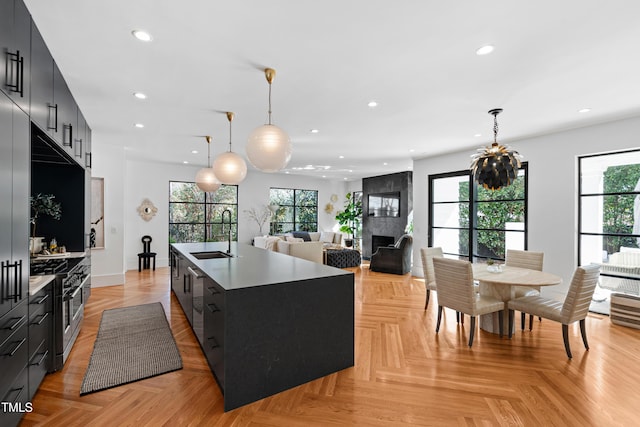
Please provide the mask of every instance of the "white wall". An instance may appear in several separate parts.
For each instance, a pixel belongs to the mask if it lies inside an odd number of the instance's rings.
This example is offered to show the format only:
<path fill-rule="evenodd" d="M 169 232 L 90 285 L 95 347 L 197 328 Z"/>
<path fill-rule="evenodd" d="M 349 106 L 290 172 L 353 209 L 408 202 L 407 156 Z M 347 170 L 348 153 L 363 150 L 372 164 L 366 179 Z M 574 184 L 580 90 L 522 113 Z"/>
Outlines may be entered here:
<path fill-rule="evenodd" d="M 126 158 L 126 150 L 100 144 L 99 136 L 94 133 L 93 176 L 105 178 L 105 249 L 92 250 L 92 275 L 96 287 L 123 283 L 125 270 L 137 269 L 137 254 L 142 250 L 141 236 L 146 235 L 153 236 L 152 249 L 156 254 L 157 266 L 168 266 L 168 207 L 169 181 L 192 181 L 199 167 L 158 163 Z M 251 169 L 245 180 L 240 184 L 238 193 L 239 211 L 238 238 L 240 242 L 250 243 L 252 238 L 259 233 L 258 225 L 243 212 L 253 207 L 258 208 L 269 203 L 269 187 L 293 188 L 318 190 L 318 230 L 336 230 L 335 211 L 332 215 L 324 212 L 324 205 L 330 201 L 331 194 L 338 194 L 339 200 L 336 206 L 342 206 L 346 189 L 345 182 L 325 179 L 283 174 L 265 174 Z M 136 209 L 146 197 L 159 209 L 157 213 L 148 223 L 139 216 Z"/>
<path fill-rule="evenodd" d="M 104 220 L 105 244 L 104 249 L 95 249 L 91 250 L 92 264 L 92 286 L 97 287 L 120 283 L 124 283 L 124 257 L 122 249 L 124 244 L 125 227 L 124 220 L 124 205 L 123 194 L 125 186 L 125 163 L 124 159 L 125 153 L 123 149 L 100 143 L 100 137 L 93 134 L 92 155 L 94 160 L 92 166 L 92 177 L 104 177 Z"/>
<path fill-rule="evenodd" d="M 562 299 L 568 287 L 572 275 L 577 265 L 577 157 L 583 155 L 632 148 L 640 146 L 640 117 L 628 119 L 516 141 L 508 143 L 523 155 L 529 166 L 528 209 L 528 249 L 545 252 L 544 270 L 561 276 L 565 279 L 561 286 L 543 289 L 543 293 L 551 297 Z M 419 260 L 419 248 L 428 246 L 428 175 L 467 169 L 471 155 L 474 149 L 459 152 L 414 161 L 414 259 Z M 420 262 L 414 264 L 413 274 L 423 276 Z"/>

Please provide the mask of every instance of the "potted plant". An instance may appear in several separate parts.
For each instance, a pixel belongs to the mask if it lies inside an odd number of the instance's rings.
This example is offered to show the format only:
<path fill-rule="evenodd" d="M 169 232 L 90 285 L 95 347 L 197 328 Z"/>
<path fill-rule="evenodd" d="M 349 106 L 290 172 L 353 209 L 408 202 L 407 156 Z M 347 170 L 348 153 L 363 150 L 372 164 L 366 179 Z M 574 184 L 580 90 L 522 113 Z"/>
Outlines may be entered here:
<path fill-rule="evenodd" d="M 38 218 L 43 215 L 49 216 L 56 220 L 61 219 L 61 204 L 55 201 L 55 196 L 51 194 L 43 194 L 39 193 L 35 196 L 30 196 L 30 203 L 32 214 L 30 220 L 32 227 L 32 234 L 30 244 L 31 253 L 34 254 L 40 251 L 40 246 L 42 238 L 36 238 L 36 227 Z"/>
<path fill-rule="evenodd" d="M 350 248 L 353 244 L 353 238 L 356 230 L 359 228 L 362 214 L 362 202 L 354 200 L 352 193 L 347 193 L 345 199 L 345 209 L 337 212 L 335 219 L 339 222 L 340 226 L 339 230 L 348 236 L 345 240 L 345 245 Z"/>

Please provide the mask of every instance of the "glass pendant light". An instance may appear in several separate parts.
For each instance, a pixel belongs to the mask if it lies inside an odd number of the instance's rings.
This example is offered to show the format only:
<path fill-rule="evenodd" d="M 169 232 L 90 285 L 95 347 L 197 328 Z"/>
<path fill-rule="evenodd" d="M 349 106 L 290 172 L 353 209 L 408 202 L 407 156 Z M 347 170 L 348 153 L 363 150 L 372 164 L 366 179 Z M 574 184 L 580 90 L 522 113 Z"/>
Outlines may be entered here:
<path fill-rule="evenodd" d="M 472 163 L 470 169 L 474 180 L 480 185 L 489 190 L 497 190 L 510 185 L 517 179 L 518 174 L 518 170 L 521 166 L 522 156 L 516 151 L 505 145 L 498 144 L 497 139 L 498 128 L 497 119 L 497 115 L 504 111 L 501 109 L 492 109 L 488 113 L 494 116 L 494 141 L 492 145 L 478 149 L 476 154 L 472 155 Z"/>
<path fill-rule="evenodd" d="M 219 189 L 221 184 L 215 175 L 214 171 L 211 167 L 210 152 L 210 147 L 212 139 L 211 136 L 205 136 L 208 146 L 208 156 L 207 167 L 199 170 L 196 175 L 195 180 L 197 187 L 206 192 L 214 192 Z"/>
<path fill-rule="evenodd" d="M 247 172 L 247 167 L 246 163 L 242 157 L 232 151 L 232 137 L 231 124 L 234 117 L 234 112 L 228 112 L 226 113 L 229 123 L 229 151 L 221 154 L 216 158 L 213 164 L 213 168 L 215 175 L 221 183 L 231 185 L 237 185 L 245 179 Z"/>
<path fill-rule="evenodd" d="M 268 124 L 258 127 L 250 134 L 246 148 L 247 157 L 252 165 L 263 172 L 276 172 L 286 167 L 291 158 L 292 152 L 292 147 L 289 137 L 286 132 L 271 123 L 271 85 L 276 73 L 274 69 L 266 68 L 264 72 L 269 85 L 269 95 Z"/>

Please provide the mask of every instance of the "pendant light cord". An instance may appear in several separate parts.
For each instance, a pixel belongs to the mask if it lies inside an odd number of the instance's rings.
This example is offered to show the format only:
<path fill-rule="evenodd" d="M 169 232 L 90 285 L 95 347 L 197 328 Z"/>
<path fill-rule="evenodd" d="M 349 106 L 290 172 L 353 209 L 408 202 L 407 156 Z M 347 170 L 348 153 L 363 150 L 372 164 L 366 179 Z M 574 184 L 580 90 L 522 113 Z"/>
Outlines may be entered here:
<path fill-rule="evenodd" d="M 493 129 L 494 133 L 494 144 L 498 145 L 497 141 L 498 127 L 497 118 L 497 114 L 498 113 L 494 114 L 494 125 Z"/>
<path fill-rule="evenodd" d="M 271 82 L 269 82 L 269 86 L 268 105 L 268 124 L 270 125 L 272 124 L 271 121 L 272 110 L 271 105 L 271 90 L 272 86 Z"/>
<path fill-rule="evenodd" d="M 233 151 L 232 150 L 232 122 L 233 121 L 229 120 L 229 152 Z"/>

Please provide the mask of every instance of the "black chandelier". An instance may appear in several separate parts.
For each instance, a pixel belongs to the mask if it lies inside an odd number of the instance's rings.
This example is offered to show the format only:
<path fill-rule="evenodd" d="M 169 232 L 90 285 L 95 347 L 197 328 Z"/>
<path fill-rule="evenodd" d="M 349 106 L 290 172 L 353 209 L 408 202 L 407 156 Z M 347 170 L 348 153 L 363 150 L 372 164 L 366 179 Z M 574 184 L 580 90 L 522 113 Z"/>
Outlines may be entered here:
<path fill-rule="evenodd" d="M 512 150 L 507 146 L 498 144 L 497 139 L 498 128 L 497 119 L 497 115 L 503 111 L 502 109 L 492 109 L 488 113 L 494 116 L 494 141 L 492 145 L 478 149 L 477 153 L 472 156 L 472 161 L 470 169 L 475 181 L 486 189 L 492 190 L 497 190 L 510 185 L 517 179 L 518 174 L 518 170 L 521 166 L 522 156 L 516 151 Z"/>

